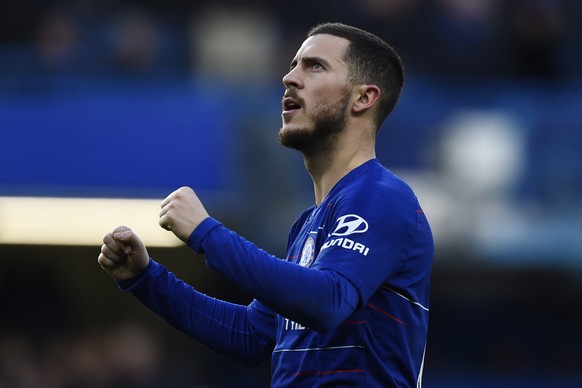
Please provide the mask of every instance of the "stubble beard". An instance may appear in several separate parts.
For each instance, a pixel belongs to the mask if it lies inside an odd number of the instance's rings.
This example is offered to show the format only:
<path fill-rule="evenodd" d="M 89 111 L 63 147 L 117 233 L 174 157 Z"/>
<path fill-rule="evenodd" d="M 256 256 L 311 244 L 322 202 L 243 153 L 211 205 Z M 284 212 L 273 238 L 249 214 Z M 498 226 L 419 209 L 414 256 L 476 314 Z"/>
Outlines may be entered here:
<path fill-rule="evenodd" d="M 345 93 L 344 97 L 336 103 L 331 103 L 322 108 L 310 115 L 313 123 L 313 128 L 311 129 L 305 127 L 288 130 L 280 129 L 278 134 L 279 142 L 285 147 L 298 150 L 307 158 L 315 158 L 324 157 L 329 154 L 334 150 L 338 135 L 345 129 L 348 119 L 348 112 L 347 108 L 349 103 L 350 97 L 350 93 Z"/>

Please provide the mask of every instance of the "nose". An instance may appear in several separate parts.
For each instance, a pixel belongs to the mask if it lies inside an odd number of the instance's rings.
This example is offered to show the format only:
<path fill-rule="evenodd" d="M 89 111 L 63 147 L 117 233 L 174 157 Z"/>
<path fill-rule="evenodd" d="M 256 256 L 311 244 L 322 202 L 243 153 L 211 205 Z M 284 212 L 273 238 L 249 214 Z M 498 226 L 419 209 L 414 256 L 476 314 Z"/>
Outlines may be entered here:
<path fill-rule="evenodd" d="M 300 87 L 301 83 L 300 79 L 298 76 L 297 71 L 297 67 L 296 67 L 292 69 L 282 78 L 282 81 L 286 88 L 294 87 L 296 88 Z"/>

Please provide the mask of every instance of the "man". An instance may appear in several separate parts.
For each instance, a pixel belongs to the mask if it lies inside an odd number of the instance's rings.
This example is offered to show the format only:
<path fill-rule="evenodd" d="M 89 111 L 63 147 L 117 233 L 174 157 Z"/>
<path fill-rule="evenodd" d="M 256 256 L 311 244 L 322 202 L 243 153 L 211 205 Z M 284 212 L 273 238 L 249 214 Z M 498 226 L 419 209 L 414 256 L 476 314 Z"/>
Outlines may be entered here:
<path fill-rule="evenodd" d="M 142 302 L 177 328 L 219 353 L 251 366 L 272 358 L 272 386 L 314 387 L 319 386 L 399 387 L 420 386 L 428 324 L 429 281 L 434 249 L 430 226 L 412 190 L 375 159 L 375 138 L 379 128 L 398 100 L 403 81 L 403 68 L 399 57 L 390 46 L 372 34 L 343 24 L 333 23 L 313 27 L 292 61 L 289 73 L 283 79 L 285 92 L 282 102 L 282 125 L 278 136 L 283 145 L 300 151 L 314 183 L 315 204 L 300 216 L 290 231 L 286 259 L 282 260 L 270 255 L 226 228 L 208 214 L 192 189 L 183 186 L 162 201 L 159 223 L 199 253 L 205 253 L 207 266 L 230 279 L 255 298 L 248 306 L 235 305 L 203 295 L 179 280 L 161 265 L 150 258 L 142 241 L 128 227 L 119 227 L 105 236 L 98 262 L 118 283 L 122 290 L 131 292 Z"/>

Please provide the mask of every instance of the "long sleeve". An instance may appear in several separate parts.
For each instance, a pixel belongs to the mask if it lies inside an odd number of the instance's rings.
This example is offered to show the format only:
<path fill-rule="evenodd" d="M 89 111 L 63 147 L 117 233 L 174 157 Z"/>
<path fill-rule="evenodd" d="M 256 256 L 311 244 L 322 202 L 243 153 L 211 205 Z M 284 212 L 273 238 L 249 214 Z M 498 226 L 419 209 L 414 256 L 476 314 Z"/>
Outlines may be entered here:
<path fill-rule="evenodd" d="M 189 335 L 214 351 L 239 362 L 249 365 L 256 365 L 269 357 L 273 348 L 274 336 L 274 314 L 255 301 L 248 306 L 238 305 L 215 299 L 199 292 L 179 279 L 160 264 L 150 259 L 150 263 L 144 272 L 133 278 L 118 283 L 121 290 L 131 293 L 151 310 L 162 317 L 177 329 Z"/>
<path fill-rule="evenodd" d="M 198 227 L 189 238 L 189 247 L 200 253 L 205 252 L 208 266 L 238 284 L 241 288 L 279 314 L 317 331 L 325 331 L 333 329 L 343 322 L 357 307 L 359 298 L 356 289 L 345 277 L 331 270 L 325 271 L 307 268 L 274 257 L 225 227 L 212 218 L 207 218 Z"/>

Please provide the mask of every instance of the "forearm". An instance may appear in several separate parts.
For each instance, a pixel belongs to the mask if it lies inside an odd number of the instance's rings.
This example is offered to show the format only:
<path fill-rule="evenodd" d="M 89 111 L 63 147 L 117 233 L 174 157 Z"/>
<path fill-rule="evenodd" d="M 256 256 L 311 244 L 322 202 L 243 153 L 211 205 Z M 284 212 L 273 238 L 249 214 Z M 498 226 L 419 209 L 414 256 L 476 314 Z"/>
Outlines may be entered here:
<path fill-rule="evenodd" d="M 160 316 L 177 329 L 185 333 L 216 352 L 242 363 L 250 365 L 258 364 L 266 359 L 270 353 L 268 346 L 268 340 L 256 333 L 247 316 L 247 306 L 237 305 L 212 298 L 197 291 L 176 277 L 163 266 L 151 260 L 146 271 L 136 279 L 119 283 L 121 290 L 130 292 L 147 307 Z"/>
<path fill-rule="evenodd" d="M 208 266 L 237 283 L 244 290 L 280 314 L 315 330 L 324 331 L 335 327 L 345 320 L 354 310 L 358 303 L 358 295 L 354 286 L 346 279 L 339 274 L 331 271 L 323 271 L 306 268 L 279 259 L 258 248 L 253 244 L 209 218 L 204 222 L 201 229 L 194 232 L 189 241 L 189 245 L 198 252 L 204 251 Z"/>

